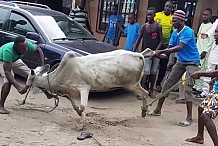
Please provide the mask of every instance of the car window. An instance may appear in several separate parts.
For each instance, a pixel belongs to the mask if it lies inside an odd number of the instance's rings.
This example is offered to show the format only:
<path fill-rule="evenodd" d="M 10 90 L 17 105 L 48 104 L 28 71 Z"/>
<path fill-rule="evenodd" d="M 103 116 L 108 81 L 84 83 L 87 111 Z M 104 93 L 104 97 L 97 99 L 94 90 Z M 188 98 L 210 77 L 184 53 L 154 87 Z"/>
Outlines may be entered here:
<path fill-rule="evenodd" d="M 7 18 L 7 16 L 9 12 L 9 10 L 7 9 L 0 8 L 0 31 L 2 29 L 3 25 Z"/>
<path fill-rule="evenodd" d="M 8 31 L 21 35 L 26 36 L 26 33 L 29 32 L 36 32 L 34 28 L 29 21 L 29 20 L 24 17 L 24 16 L 17 13 L 12 12 L 9 18 L 8 23 L 8 27 L 7 31 Z"/>
<path fill-rule="evenodd" d="M 53 40 L 65 39 L 72 40 L 80 39 L 89 40 L 96 40 L 88 31 L 76 22 L 69 17 L 65 16 L 33 16 L 37 19 L 36 20 L 40 25 L 49 38 Z"/>

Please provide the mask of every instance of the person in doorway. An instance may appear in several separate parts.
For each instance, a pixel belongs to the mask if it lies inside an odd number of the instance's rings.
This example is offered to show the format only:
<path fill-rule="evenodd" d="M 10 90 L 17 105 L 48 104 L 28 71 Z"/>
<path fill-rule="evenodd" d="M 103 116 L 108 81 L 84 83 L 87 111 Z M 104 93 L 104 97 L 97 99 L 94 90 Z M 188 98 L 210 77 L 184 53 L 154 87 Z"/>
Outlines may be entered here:
<path fill-rule="evenodd" d="M 10 42 L 4 45 L 0 48 L 0 72 L 1 74 L 4 78 L 4 83 L 1 89 L 0 111 L 0 114 L 9 114 L 9 110 L 8 112 L 4 107 L 5 101 L 10 91 L 12 85 L 15 87 L 20 94 L 23 94 L 27 92 L 28 86 L 22 87 L 15 79 L 13 75 L 13 71 L 14 72 L 19 75 L 23 75 L 28 76 L 30 70 L 24 62 L 19 58 L 22 58 L 26 52 L 37 52 L 40 59 L 42 65 L 44 65 L 44 55 L 41 49 L 30 42 L 25 40 L 25 38 L 21 37 L 16 37 L 14 41 L 15 42 Z"/>
<path fill-rule="evenodd" d="M 198 68 L 200 61 L 200 56 L 197 47 L 195 37 L 193 30 L 184 23 L 186 19 L 185 16 L 185 12 L 181 10 L 178 10 L 174 12 L 174 13 L 172 22 L 175 29 L 172 34 L 170 39 L 169 46 L 167 49 L 162 50 L 158 50 L 156 51 L 156 55 L 157 57 L 164 53 L 164 54 L 168 54 L 172 53 L 177 52 L 178 58 L 177 63 L 173 66 L 168 78 L 165 80 L 161 94 L 165 93 L 164 94 L 164 98 L 159 99 L 158 104 L 155 110 L 153 111 L 148 112 L 148 115 L 155 116 L 160 116 L 161 114 L 161 110 L 166 97 L 168 97 L 169 93 L 170 93 L 169 89 L 179 81 L 184 73 L 186 72 L 186 77 L 188 77 L 193 73 L 198 70 Z M 186 102 L 187 110 L 187 115 L 186 119 L 178 123 L 178 126 L 183 126 L 183 127 L 191 125 L 193 120 L 192 119 L 192 101 L 193 97 L 192 92 L 192 87 L 194 86 L 194 82 L 192 78 L 187 78 L 184 88 L 184 94 Z"/>
<path fill-rule="evenodd" d="M 200 26 L 197 36 L 197 44 L 198 50 L 200 54 L 200 60 L 201 58 L 200 65 L 201 63 L 200 70 L 202 71 L 206 71 L 207 69 L 208 62 L 208 58 L 209 52 L 214 42 L 214 39 L 211 37 L 210 37 L 203 39 L 201 36 L 201 34 L 203 34 L 207 32 L 212 26 L 211 20 L 212 16 L 212 10 L 209 8 L 208 8 L 204 10 L 203 15 L 203 22 Z M 194 87 L 197 91 L 194 92 L 200 91 L 198 92 L 200 93 L 204 87 L 203 85 L 208 83 L 204 83 L 204 82 L 203 78 L 202 78 L 198 80 L 197 79 Z M 203 92 L 202 93 L 197 95 L 196 97 L 200 98 L 204 98 L 206 97 L 208 93 L 207 92 L 203 90 Z M 207 84 L 206 87 L 207 89 Z"/>
<path fill-rule="evenodd" d="M 129 21 L 129 22 L 124 30 L 123 27 L 119 24 L 121 23 L 117 23 L 121 32 L 123 32 L 125 36 L 127 36 L 126 40 L 126 44 L 125 45 L 124 50 L 131 51 L 133 50 L 133 47 L 140 33 L 141 27 L 139 23 L 135 22 L 135 15 L 134 13 L 130 13 L 128 17 Z M 139 51 L 137 50 L 136 50 L 137 52 Z"/>
<path fill-rule="evenodd" d="M 117 46 L 119 45 L 119 40 L 121 35 L 121 31 L 120 30 L 116 24 L 119 23 L 122 28 L 124 24 L 124 20 L 122 16 L 121 15 L 117 15 L 118 11 L 118 6 L 117 4 L 113 6 L 113 14 L 109 16 L 108 24 L 105 35 L 103 39 L 103 42 L 105 42 L 112 45 Z"/>
<path fill-rule="evenodd" d="M 90 26 L 88 19 L 88 15 L 87 11 L 85 11 L 86 0 L 80 0 L 80 2 L 78 6 L 70 12 L 69 16 L 76 21 L 82 26 L 85 28 L 93 35 L 93 33 Z"/>
<path fill-rule="evenodd" d="M 163 38 L 162 29 L 161 25 L 154 21 L 155 13 L 156 13 L 156 9 L 152 7 L 150 7 L 147 11 L 147 18 L 148 22 L 143 25 L 139 36 L 133 49 L 135 52 L 138 47 L 142 38 L 143 38 L 142 47 L 139 51 L 140 52 L 144 51 L 147 48 L 149 48 L 153 50 L 160 50 L 162 46 L 163 42 Z M 142 87 L 149 91 L 149 94 L 151 98 L 154 98 L 153 90 L 156 79 L 156 75 L 158 68 L 159 63 L 159 59 L 155 57 L 148 57 L 150 58 L 145 58 L 145 68 L 144 75 L 142 79 Z M 146 88 L 147 81 L 149 77 L 149 80 L 148 85 Z M 150 83 L 150 88 L 149 86 Z"/>
<path fill-rule="evenodd" d="M 170 38 L 171 34 L 173 30 L 172 19 L 172 8 L 173 4 L 171 0 L 169 0 L 165 3 L 164 10 L 164 11 L 156 13 L 156 15 L 154 19 L 157 22 L 162 26 L 163 38 L 163 45 L 161 49 L 163 50 L 163 49 L 167 48 Z M 161 58 L 160 61 L 159 66 L 160 64 L 159 71 L 159 72 L 156 83 L 156 88 L 158 92 L 161 92 L 162 89 L 161 84 L 165 76 L 168 62 L 168 57 L 164 58 Z"/>
<path fill-rule="evenodd" d="M 198 79 L 203 76 L 204 77 L 217 77 L 213 79 L 211 83 L 211 86 L 213 86 L 213 90 L 205 99 L 200 105 L 198 109 L 198 129 L 197 136 L 195 137 L 186 139 L 187 142 L 191 142 L 201 144 L 205 143 L 204 142 L 204 126 L 205 126 L 214 144 L 214 146 L 218 146 L 218 137 L 216 127 L 212 119 L 215 119 L 218 115 L 218 83 L 217 79 L 218 75 L 218 71 L 216 70 L 217 71 L 207 72 L 197 72 L 193 74 L 192 73 L 192 78 L 197 79 Z M 215 37 L 218 38 L 218 30 L 216 30 Z M 215 81 L 215 85 L 214 83 Z"/>

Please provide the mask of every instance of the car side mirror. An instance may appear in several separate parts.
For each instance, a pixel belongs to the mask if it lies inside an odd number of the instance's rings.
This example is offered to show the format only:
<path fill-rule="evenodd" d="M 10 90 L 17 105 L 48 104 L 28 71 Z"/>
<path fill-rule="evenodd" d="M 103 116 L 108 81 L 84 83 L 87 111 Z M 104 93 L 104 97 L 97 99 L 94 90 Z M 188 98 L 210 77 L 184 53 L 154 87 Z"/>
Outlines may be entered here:
<path fill-rule="evenodd" d="M 38 43 L 40 39 L 40 37 L 37 33 L 31 32 L 27 32 L 26 34 L 26 38 L 36 41 Z"/>

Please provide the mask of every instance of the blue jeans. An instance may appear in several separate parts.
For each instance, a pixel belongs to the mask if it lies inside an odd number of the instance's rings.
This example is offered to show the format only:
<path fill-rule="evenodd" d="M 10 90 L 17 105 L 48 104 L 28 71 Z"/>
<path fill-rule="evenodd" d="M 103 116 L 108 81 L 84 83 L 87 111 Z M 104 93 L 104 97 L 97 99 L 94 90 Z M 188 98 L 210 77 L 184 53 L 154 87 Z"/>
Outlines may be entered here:
<path fill-rule="evenodd" d="M 145 67 L 144 74 L 148 75 L 153 74 L 151 75 L 156 75 L 156 74 L 158 70 L 159 63 L 160 59 L 153 57 L 148 57 L 150 58 L 145 58 Z"/>

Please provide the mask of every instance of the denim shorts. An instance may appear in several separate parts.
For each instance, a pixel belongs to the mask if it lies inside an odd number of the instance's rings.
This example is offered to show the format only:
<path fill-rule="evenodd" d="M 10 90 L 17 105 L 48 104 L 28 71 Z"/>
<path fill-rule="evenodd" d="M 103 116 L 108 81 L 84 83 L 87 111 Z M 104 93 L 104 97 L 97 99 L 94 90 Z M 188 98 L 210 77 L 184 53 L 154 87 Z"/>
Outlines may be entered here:
<path fill-rule="evenodd" d="M 153 57 L 147 57 L 149 58 L 145 58 L 145 67 L 144 74 L 148 75 L 153 74 L 151 75 L 156 75 L 156 74 L 158 70 L 159 63 L 160 59 Z"/>

